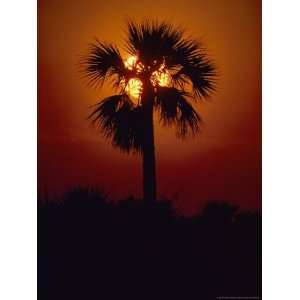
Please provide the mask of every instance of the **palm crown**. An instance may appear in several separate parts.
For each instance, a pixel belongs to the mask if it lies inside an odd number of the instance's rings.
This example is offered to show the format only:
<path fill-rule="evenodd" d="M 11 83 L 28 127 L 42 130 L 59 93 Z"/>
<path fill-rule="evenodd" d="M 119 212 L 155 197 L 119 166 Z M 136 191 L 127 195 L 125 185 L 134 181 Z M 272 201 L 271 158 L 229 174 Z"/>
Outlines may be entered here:
<path fill-rule="evenodd" d="M 209 97 L 216 87 L 216 73 L 215 66 L 208 57 L 205 49 L 196 41 L 186 37 L 182 30 L 164 22 L 160 23 L 147 21 L 140 24 L 130 21 L 127 25 L 127 37 L 125 43 L 130 59 L 124 60 L 116 46 L 98 41 L 90 45 L 89 54 L 82 59 L 83 70 L 91 86 L 101 85 L 106 81 L 110 81 L 116 90 L 117 94 L 104 99 L 95 106 L 89 117 L 100 129 L 104 136 L 111 139 L 113 145 L 126 152 L 137 152 L 143 154 L 144 164 L 144 197 L 147 198 L 145 194 L 145 185 L 151 186 L 152 194 L 148 198 L 155 198 L 156 189 L 153 126 L 153 110 L 159 113 L 159 118 L 163 125 L 175 125 L 177 135 L 184 138 L 189 133 L 194 134 L 198 132 L 202 121 L 199 115 L 191 104 L 190 100 L 196 101 Z"/>

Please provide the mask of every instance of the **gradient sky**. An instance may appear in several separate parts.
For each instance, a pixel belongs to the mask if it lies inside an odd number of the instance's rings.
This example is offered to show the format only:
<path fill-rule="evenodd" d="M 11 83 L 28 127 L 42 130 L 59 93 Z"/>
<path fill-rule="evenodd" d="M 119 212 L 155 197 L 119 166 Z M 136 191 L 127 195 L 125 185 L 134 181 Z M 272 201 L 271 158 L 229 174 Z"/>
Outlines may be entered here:
<path fill-rule="evenodd" d="M 230 201 L 244 208 L 259 208 L 261 203 L 261 0 L 225 0 L 130 1 L 118 0 L 100 1 L 38 0 L 38 187 L 52 193 L 59 193 L 68 188 L 78 185 L 89 185 L 101 187 L 109 193 L 111 198 L 124 197 L 131 194 L 140 196 L 142 191 L 141 162 L 140 157 L 132 155 L 128 156 L 115 149 L 92 128 L 86 120 L 89 111 L 88 107 L 113 92 L 108 86 L 101 90 L 88 88 L 80 77 L 77 66 L 80 54 L 86 53 L 87 45 L 96 37 L 103 41 L 113 42 L 122 47 L 126 18 L 133 18 L 138 21 L 146 18 L 169 21 L 173 24 L 183 26 L 190 35 L 203 41 L 220 72 L 218 91 L 209 102 L 197 104 L 196 108 L 206 123 L 203 132 L 198 137 L 183 141 L 176 139 L 173 128 L 162 128 L 155 122 L 155 132 L 157 167 L 158 195 L 171 198 L 177 208 L 186 213 L 196 212 L 208 201 Z"/>

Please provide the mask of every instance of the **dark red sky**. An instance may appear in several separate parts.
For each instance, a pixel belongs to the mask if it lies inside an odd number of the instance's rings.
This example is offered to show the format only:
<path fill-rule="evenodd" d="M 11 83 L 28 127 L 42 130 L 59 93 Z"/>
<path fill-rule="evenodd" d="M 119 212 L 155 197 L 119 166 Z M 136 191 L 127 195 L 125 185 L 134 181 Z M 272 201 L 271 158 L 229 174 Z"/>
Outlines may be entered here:
<path fill-rule="evenodd" d="M 108 87 L 101 90 L 89 89 L 82 81 L 76 67 L 80 54 L 84 53 L 88 44 L 95 37 L 105 41 L 111 41 L 122 47 L 126 17 L 131 17 L 138 21 L 147 18 L 163 19 L 184 27 L 194 37 L 202 39 L 220 70 L 219 90 L 209 102 L 197 104 L 197 110 L 202 116 L 206 124 L 202 134 L 196 138 L 183 141 L 176 139 L 172 129 L 162 128 L 156 123 L 155 131 L 157 164 L 158 188 L 159 195 L 172 198 L 176 206 L 185 212 L 196 212 L 206 201 L 217 200 L 227 200 L 238 204 L 245 208 L 256 208 L 260 206 L 261 192 L 261 9 L 259 0 L 223 0 L 133 1 L 114 0 L 104 1 L 38 0 L 38 187 L 56 193 L 76 185 L 96 185 L 105 189 L 112 198 L 132 194 L 140 196 L 142 183 L 140 158 L 136 156 L 127 156 L 112 148 L 86 121 L 89 106 L 112 92 Z"/>

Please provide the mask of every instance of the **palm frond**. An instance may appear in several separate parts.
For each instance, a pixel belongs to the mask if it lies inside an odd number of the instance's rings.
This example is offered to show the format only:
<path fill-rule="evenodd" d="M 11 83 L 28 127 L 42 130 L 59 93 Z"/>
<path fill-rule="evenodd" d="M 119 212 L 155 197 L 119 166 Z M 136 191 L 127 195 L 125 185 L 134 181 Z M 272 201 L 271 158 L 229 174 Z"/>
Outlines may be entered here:
<path fill-rule="evenodd" d="M 212 93 L 216 90 L 216 72 L 214 66 L 207 60 L 202 61 L 196 64 L 187 64 L 180 69 L 177 73 L 173 75 L 173 84 L 174 82 L 176 87 L 177 85 L 182 87 L 183 84 L 190 82 L 192 86 L 193 96 L 197 99 L 202 99 L 210 97 Z"/>
<path fill-rule="evenodd" d="M 82 70 L 85 75 L 88 79 L 88 83 L 93 86 L 102 85 L 108 78 L 112 81 L 114 86 L 119 86 L 121 81 L 128 77 L 128 69 L 125 68 L 124 63 L 119 51 L 115 46 L 111 44 L 107 44 L 100 42 L 97 39 L 96 42 L 91 44 L 89 48 L 88 54 L 81 59 Z"/>
<path fill-rule="evenodd" d="M 177 132 L 176 132 L 178 136 L 183 138 L 187 136 L 190 131 L 193 135 L 199 132 L 202 121 L 200 117 L 193 107 L 186 98 L 187 94 L 186 93 L 175 88 L 161 87 L 157 89 L 155 105 L 158 110 L 160 114 L 160 121 L 165 125 L 175 125 Z"/>
<path fill-rule="evenodd" d="M 176 44 L 180 41 L 183 31 L 165 22 L 155 22 L 145 21 L 139 24 L 138 24 L 130 20 L 127 24 L 128 29 L 127 35 L 128 37 L 126 41 L 127 49 L 132 55 L 138 55 L 140 59 L 145 65 L 150 66 L 155 62 L 159 64 L 163 63 L 163 58 L 169 55 L 172 50 Z"/>
<path fill-rule="evenodd" d="M 126 43 L 128 51 L 133 55 L 137 55 L 142 63 L 147 66 L 154 69 L 163 63 L 171 71 L 173 86 L 183 89 L 188 85 L 192 85 L 193 95 L 196 99 L 201 99 L 209 97 L 215 91 L 216 85 L 216 78 L 217 74 L 215 65 L 209 58 L 205 48 L 197 41 L 193 39 L 185 37 L 184 30 L 180 28 L 164 22 L 159 23 L 155 22 L 145 21 L 139 24 L 129 20 L 127 25 L 128 29 L 128 37 Z"/>
<path fill-rule="evenodd" d="M 192 87 L 194 97 L 200 99 L 207 98 L 215 91 L 216 87 L 216 83 L 217 73 L 216 68 L 213 62 L 209 59 L 208 55 L 205 50 L 197 41 L 189 39 L 182 39 L 180 43 L 176 45 L 173 53 L 169 61 L 170 68 L 176 69 L 176 72 L 173 72 L 172 77 L 173 82 L 176 86 L 180 86 L 181 88 L 188 83 L 190 83 Z"/>
<path fill-rule="evenodd" d="M 116 95 L 106 98 L 94 106 L 95 108 L 88 118 L 98 127 L 105 137 L 111 140 L 112 145 L 127 153 L 132 152 L 141 152 L 142 148 L 143 126 L 143 114 L 141 106 L 135 107 L 134 105 L 126 94 L 119 95 Z"/>

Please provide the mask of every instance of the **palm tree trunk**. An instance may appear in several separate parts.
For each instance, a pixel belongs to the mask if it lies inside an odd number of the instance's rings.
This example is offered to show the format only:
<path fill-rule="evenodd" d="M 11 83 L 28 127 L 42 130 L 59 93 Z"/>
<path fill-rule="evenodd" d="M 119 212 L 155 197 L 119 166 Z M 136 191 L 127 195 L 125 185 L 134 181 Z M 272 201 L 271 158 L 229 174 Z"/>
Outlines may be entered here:
<path fill-rule="evenodd" d="M 143 150 L 143 193 L 144 201 L 148 203 L 152 203 L 156 201 L 156 181 L 155 158 L 154 135 L 153 112 L 153 106 L 152 101 L 146 101 L 144 108 L 145 116 L 144 123 Z"/>

